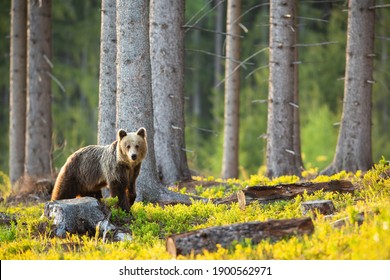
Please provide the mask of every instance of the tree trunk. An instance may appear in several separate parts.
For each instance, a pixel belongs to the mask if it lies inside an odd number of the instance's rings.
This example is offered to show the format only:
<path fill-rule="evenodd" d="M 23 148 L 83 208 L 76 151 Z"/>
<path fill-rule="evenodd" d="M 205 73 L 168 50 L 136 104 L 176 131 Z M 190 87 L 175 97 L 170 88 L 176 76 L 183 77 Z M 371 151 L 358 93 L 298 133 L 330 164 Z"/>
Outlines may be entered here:
<path fill-rule="evenodd" d="M 123 0 L 118 0 L 117 3 L 117 73 L 117 127 L 130 131 L 135 131 L 140 127 L 145 127 L 147 131 L 148 154 L 142 165 L 140 174 L 137 181 L 137 201 L 144 200 L 151 202 L 164 201 L 165 203 L 171 201 L 176 202 L 191 203 L 189 197 L 168 191 L 161 183 L 158 177 L 156 166 L 154 147 L 154 128 L 151 77 L 149 37 L 149 2 L 146 0 L 135 0 L 131 1 Z"/>
<path fill-rule="evenodd" d="M 295 36 L 295 1 L 274 0 L 270 2 L 270 54 L 269 63 L 270 67 L 269 82 L 268 116 L 267 131 L 267 168 L 268 176 L 273 177 L 284 175 L 300 174 L 299 170 L 296 165 L 296 156 L 294 150 L 294 111 L 295 107 L 294 100 L 294 65 L 295 57 L 294 52 Z"/>
<path fill-rule="evenodd" d="M 179 181 L 191 180 L 191 177 L 187 162 L 185 143 L 184 96 L 184 32 L 183 28 L 184 22 L 184 1 L 158 0 L 152 0 L 150 6 L 151 13 L 150 28 L 150 42 L 151 62 L 154 120 L 154 144 L 157 148 L 155 151 L 158 173 L 160 178 L 165 185 L 169 185 Z"/>
<path fill-rule="evenodd" d="M 213 251 L 217 250 L 217 244 L 220 244 L 222 247 L 227 248 L 234 242 L 241 242 L 247 239 L 251 239 L 252 244 L 257 244 L 261 241 L 268 238 L 272 240 L 276 240 L 293 235 L 311 234 L 314 230 L 314 226 L 311 218 L 303 218 L 299 219 L 271 220 L 264 222 L 252 222 L 212 227 L 185 233 L 172 235 L 167 238 L 166 245 L 167 251 L 175 257 L 178 255 L 188 255 L 192 253 L 199 254 L 203 252 L 204 250 Z"/>
<path fill-rule="evenodd" d="M 222 172 L 222 179 L 233 178 L 238 178 L 239 150 L 239 115 L 240 71 L 237 69 L 240 58 L 240 28 L 238 19 L 241 14 L 241 0 L 227 0 L 227 23 L 226 28 L 227 30 L 226 45 L 225 85 L 225 102 L 224 125 L 224 140 L 223 149 Z"/>
<path fill-rule="evenodd" d="M 26 155 L 25 171 L 27 175 L 34 177 L 51 176 L 52 168 L 52 145 L 51 141 L 52 133 L 51 100 L 51 70 L 52 66 L 51 59 L 51 0 L 42 1 L 36 0 L 28 0 L 28 25 L 27 36 L 28 40 L 27 61 L 27 111 L 26 134 Z"/>
<path fill-rule="evenodd" d="M 259 203 L 268 203 L 280 200 L 285 200 L 292 199 L 299 195 L 303 195 L 304 193 L 311 194 L 317 191 L 330 192 L 349 193 L 353 193 L 356 189 L 353 184 L 349 181 L 343 180 L 334 180 L 327 182 L 318 182 L 320 183 L 311 182 L 284 184 L 273 186 L 256 186 L 248 187 L 243 190 L 245 197 L 246 204 L 256 201 Z M 239 200 L 236 192 L 230 196 L 225 198 L 213 200 L 215 204 L 226 204 L 237 203 Z"/>
<path fill-rule="evenodd" d="M 26 58 L 27 44 L 26 40 L 27 36 L 27 2 L 24 0 L 12 0 L 11 5 L 11 23 L 10 72 L 10 139 L 9 143 L 10 147 L 10 156 L 9 163 L 11 184 L 13 185 L 24 173 L 25 151 L 26 111 Z"/>
<path fill-rule="evenodd" d="M 348 31 L 346 57 L 346 70 L 344 90 L 343 112 L 335 157 L 332 164 L 322 172 L 325 174 L 331 174 L 339 172 L 343 170 L 354 172 L 358 170 L 367 170 L 371 168 L 373 164 L 372 157 L 371 132 L 371 119 L 373 72 L 374 43 L 375 29 L 375 9 L 369 8 L 375 5 L 375 0 L 350 0 L 348 12 Z"/>
<path fill-rule="evenodd" d="M 224 19 L 225 9 L 225 4 L 223 0 L 215 0 L 215 5 L 218 5 L 216 9 L 215 23 L 215 27 L 214 44 L 215 55 L 214 60 L 214 86 L 216 86 L 220 81 L 222 77 L 223 73 L 223 67 L 222 63 L 223 49 L 224 40 L 222 32 L 223 32 Z M 216 101 L 219 102 L 219 98 L 215 98 Z M 213 103 L 213 107 L 214 106 L 218 105 Z"/>
<path fill-rule="evenodd" d="M 192 88 L 192 104 L 191 108 L 192 110 L 192 114 L 197 121 L 201 118 L 202 110 L 202 103 L 201 82 L 202 84 L 200 72 L 201 66 L 201 57 L 199 53 L 195 51 L 194 55 L 192 67 L 193 71 L 192 80 L 193 81 Z M 196 28 L 193 32 L 192 37 L 193 43 L 196 48 L 200 48 L 201 44 L 201 31 Z M 202 27 L 201 22 L 200 25 Z"/>
<path fill-rule="evenodd" d="M 294 51 L 294 101 L 293 112 L 294 116 L 293 131 L 293 144 L 294 148 L 293 150 L 295 154 L 295 165 L 300 171 L 304 169 L 301 150 L 300 124 L 300 118 L 299 95 L 299 54 L 298 47 L 294 47 Z M 298 11 L 298 6 L 297 1 L 294 1 L 294 10 L 293 15 L 296 15 L 294 21 L 294 45 L 297 45 L 299 36 L 298 19 L 297 21 Z"/>
<path fill-rule="evenodd" d="M 115 141 L 116 137 L 116 76 L 116 68 L 115 64 L 116 58 L 116 27 L 115 23 L 116 19 L 116 0 L 102 0 L 101 23 L 101 34 L 100 57 L 100 70 L 99 93 L 99 109 L 98 132 L 98 145 L 107 145 Z"/>

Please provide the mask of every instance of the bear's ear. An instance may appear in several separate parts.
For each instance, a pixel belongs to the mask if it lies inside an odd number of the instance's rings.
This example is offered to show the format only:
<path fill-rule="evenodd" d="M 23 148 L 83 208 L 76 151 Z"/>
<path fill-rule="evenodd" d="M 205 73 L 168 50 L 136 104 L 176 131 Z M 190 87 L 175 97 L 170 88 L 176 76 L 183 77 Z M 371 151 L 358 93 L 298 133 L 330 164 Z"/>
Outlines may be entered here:
<path fill-rule="evenodd" d="M 127 135 L 126 131 L 122 129 L 120 129 L 117 134 L 117 140 L 120 140 Z"/>
<path fill-rule="evenodd" d="M 145 139 L 146 137 L 146 129 L 143 127 L 141 127 L 141 129 L 140 127 L 136 133 L 138 135 Z"/>

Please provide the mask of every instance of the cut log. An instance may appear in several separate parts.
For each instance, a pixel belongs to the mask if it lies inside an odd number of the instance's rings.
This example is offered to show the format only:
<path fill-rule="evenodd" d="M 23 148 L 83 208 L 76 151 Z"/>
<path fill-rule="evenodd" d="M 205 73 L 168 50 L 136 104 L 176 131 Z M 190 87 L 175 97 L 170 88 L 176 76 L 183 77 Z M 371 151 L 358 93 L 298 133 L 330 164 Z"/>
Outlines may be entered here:
<path fill-rule="evenodd" d="M 314 211 L 318 211 L 318 213 L 325 215 L 330 215 L 334 213 L 335 211 L 335 207 L 332 201 L 330 200 L 313 200 L 315 201 L 311 201 L 303 202 L 301 205 L 301 210 L 303 215 L 305 215 L 309 212 L 312 211 L 313 213 L 317 213 Z"/>
<path fill-rule="evenodd" d="M 131 239 L 131 235 L 125 232 L 109 222 L 110 213 L 108 209 L 96 199 L 91 197 L 81 197 L 83 198 L 68 199 L 46 202 L 44 209 L 44 216 L 53 219 L 53 223 L 56 227 L 54 231 L 56 236 L 61 237 L 65 237 L 67 232 L 74 234 L 83 234 L 87 233 L 93 236 L 98 229 L 99 234 L 103 236 L 103 241 L 104 243 L 108 232 L 113 232 L 111 240 L 116 241 L 127 240 Z"/>
<path fill-rule="evenodd" d="M 166 249 L 172 256 L 192 254 L 190 253 L 199 254 L 203 252 L 203 250 L 214 251 L 217 249 L 217 244 L 220 244 L 222 247 L 227 248 L 234 242 L 240 242 L 246 239 L 251 239 L 252 244 L 258 244 L 261 240 L 269 238 L 274 241 L 291 235 L 310 234 L 315 230 L 311 218 L 301 218 L 299 219 L 275 220 L 271 220 L 264 222 L 252 222 L 212 227 L 203 229 L 169 236 L 166 241 Z"/>
<path fill-rule="evenodd" d="M 311 194 L 317 191 L 322 190 L 326 192 L 330 192 L 351 193 L 355 191 L 355 187 L 350 181 L 342 180 L 334 180 L 327 182 L 321 182 L 317 183 L 313 182 L 296 183 L 290 184 L 284 184 L 273 186 L 256 186 L 248 187 L 243 190 L 246 200 L 247 204 L 248 204 L 254 201 L 257 201 L 261 203 L 267 203 L 279 200 L 286 200 L 291 199 L 306 192 L 307 194 Z M 229 204 L 233 203 L 238 202 L 237 196 L 238 195 L 234 194 L 226 198 L 218 199 L 214 200 L 214 204 Z"/>

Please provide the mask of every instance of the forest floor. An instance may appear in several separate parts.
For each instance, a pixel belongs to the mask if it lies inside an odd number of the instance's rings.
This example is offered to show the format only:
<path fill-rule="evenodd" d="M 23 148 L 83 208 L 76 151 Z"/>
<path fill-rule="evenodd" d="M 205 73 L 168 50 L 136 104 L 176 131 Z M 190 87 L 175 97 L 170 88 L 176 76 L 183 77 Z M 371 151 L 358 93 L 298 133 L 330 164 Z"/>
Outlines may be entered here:
<path fill-rule="evenodd" d="M 308 260 L 373 259 L 390 259 L 390 167 L 384 159 L 368 172 L 347 173 L 342 172 L 332 176 L 317 176 L 316 172 L 306 171 L 302 173 L 303 179 L 295 176 L 283 176 L 272 180 L 260 175 L 253 175 L 247 180 L 232 180 L 224 181 L 213 178 L 193 178 L 200 183 L 191 185 L 188 190 L 184 187 L 172 188 L 183 193 L 189 192 L 196 195 L 213 199 L 226 197 L 248 186 L 285 184 L 305 181 L 316 182 L 326 182 L 332 180 L 349 180 L 357 189 L 352 193 L 344 193 L 317 191 L 312 194 L 304 193 L 288 200 L 280 200 L 264 204 L 253 202 L 245 207 L 235 203 L 229 205 L 199 202 L 195 202 L 189 206 L 179 204 L 175 205 L 162 206 L 139 202 L 133 205 L 130 215 L 113 207 L 115 200 L 109 199 L 105 201 L 112 211 L 111 221 L 131 229 L 132 241 L 105 242 L 99 237 L 84 235 L 69 235 L 64 238 L 55 237 L 51 229 L 51 221 L 42 218 L 44 202 L 10 204 L 3 200 L 0 204 L 0 260 L 33 259 L 104 259 L 108 260 L 125 259 L 173 259 L 166 249 L 166 238 L 170 235 L 209 227 L 256 221 L 267 221 L 271 219 L 302 218 L 301 203 L 305 201 L 318 200 L 331 200 L 337 210 L 331 217 L 315 213 L 305 214 L 313 219 L 314 231 L 311 235 L 294 235 L 277 240 L 265 239 L 254 245 L 249 239 L 234 243 L 228 248 L 219 247 L 215 252 L 204 251 L 200 254 L 180 255 L 176 259 L 278 259 L 287 260 L 304 259 Z M 0 183 L 0 190 L 5 188 L 4 178 Z"/>

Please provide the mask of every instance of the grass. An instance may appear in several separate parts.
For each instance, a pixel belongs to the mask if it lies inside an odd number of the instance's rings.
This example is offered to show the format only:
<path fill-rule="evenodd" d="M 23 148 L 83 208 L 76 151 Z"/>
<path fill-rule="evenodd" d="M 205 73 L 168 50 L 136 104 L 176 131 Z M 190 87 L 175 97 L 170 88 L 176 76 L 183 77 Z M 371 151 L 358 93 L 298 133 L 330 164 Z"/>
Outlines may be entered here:
<path fill-rule="evenodd" d="M 322 199 L 331 199 L 337 210 L 336 214 L 330 218 L 319 214 L 314 220 L 315 232 L 309 236 L 295 236 L 275 242 L 264 240 L 255 246 L 248 240 L 236 244 L 229 248 L 219 247 L 216 252 L 205 252 L 199 255 L 179 256 L 178 259 L 316 259 L 324 260 L 357 259 L 390 259 L 390 166 L 383 160 L 372 169 L 364 174 L 360 171 L 355 174 L 342 172 L 331 177 L 316 176 L 314 171 L 307 171 L 301 175 L 316 181 L 328 181 L 334 179 L 344 179 L 352 181 L 359 189 L 352 194 L 331 193 L 319 191 L 312 195 L 305 194 L 289 201 L 280 201 L 264 205 L 252 203 L 243 210 L 236 204 L 228 206 L 209 203 L 194 202 L 191 206 L 179 205 L 162 207 L 148 203 L 135 203 L 131 210 L 134 219 L 129 224 L 130 216 L 121 210 L 113 209 L 112 217 L 115 221 L 124 223 L 132 230 L 133 240 L 114 243 L 105 243 L 93 236 L 69 235 L 65 238 L 53 237 L 50 221 L 41 218 L 44 204 L 10 206 L 2 202 L 0 206 L 0 212 L 15 216 L 16 222 L 0 226 L 0 260 L 21 259 L 25 260 L 42 259 L 173 259 L 165 250 L 165 239 L 168 235 L 207 227 L 242 222 L 302 217 L 300 206 L 303 201 Z M 214 188 L 205 188 L 201 184 L 195 188 L 197 195 L 213 198 L 224 197 L 245 186 L 261 184 L 272 185 L 299 181 L 297 176 L 284 176 L 272 180 L 260 175 L 253 175 L 246 181 L 231 180 Z M 345 225 L 337 228 L 333 227 L 331 223 L 340 219 L 346 219 Z M 5 182 L 1 187 L 2 193 L 6 193 L 7 186 Z M 364 215 L 364 222 L 360 222 L 360 215 Z M 107 204 L 112 205 L 112 201 L 108 199 Z"/>

